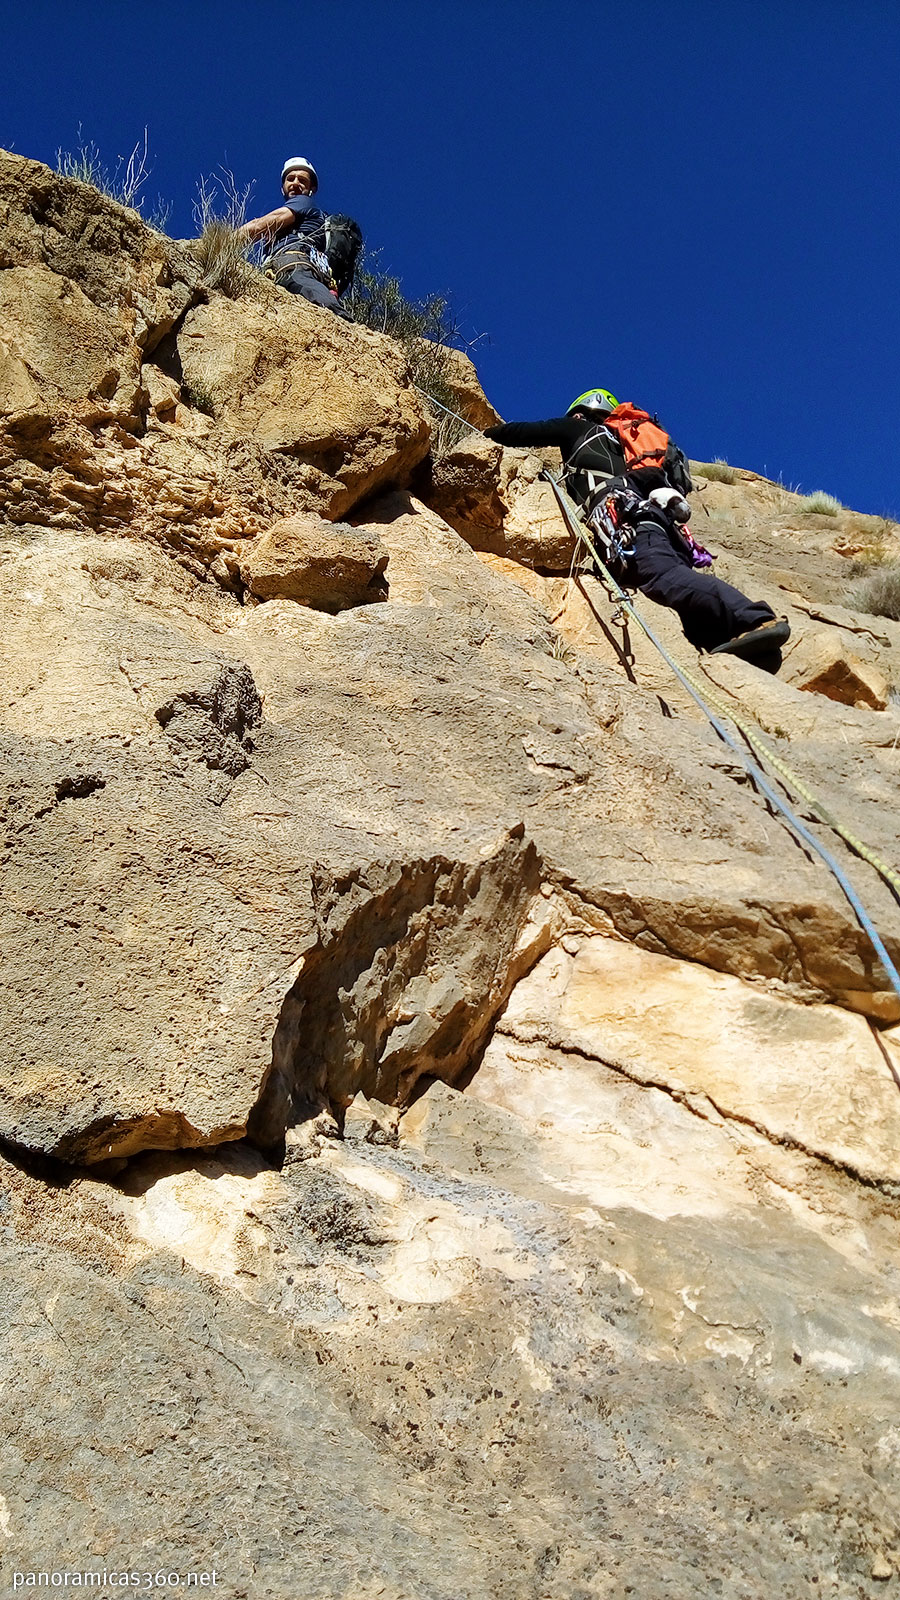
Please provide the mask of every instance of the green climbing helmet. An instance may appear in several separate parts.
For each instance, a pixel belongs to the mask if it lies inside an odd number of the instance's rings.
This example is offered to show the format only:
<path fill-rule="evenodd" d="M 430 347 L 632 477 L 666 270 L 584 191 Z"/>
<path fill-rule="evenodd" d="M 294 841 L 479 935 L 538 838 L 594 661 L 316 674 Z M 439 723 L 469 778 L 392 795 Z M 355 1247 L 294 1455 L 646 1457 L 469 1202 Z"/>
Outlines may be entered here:
<path fill-rule="evenodd" d="M 585 392 L 577 397 L 570 405 L 567 410 L 567 415 L 579 410 L 606 415 L 617 409 L 619 402 L 609 391 L 601 388 L 596 388 Z"/>

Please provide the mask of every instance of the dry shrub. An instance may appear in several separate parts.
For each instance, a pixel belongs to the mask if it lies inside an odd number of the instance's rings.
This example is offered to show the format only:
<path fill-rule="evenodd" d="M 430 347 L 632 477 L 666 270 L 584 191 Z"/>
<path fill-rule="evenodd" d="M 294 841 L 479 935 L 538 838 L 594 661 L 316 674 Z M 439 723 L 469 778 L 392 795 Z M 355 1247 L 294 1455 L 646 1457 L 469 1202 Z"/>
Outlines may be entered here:
<path fill-rule="evenodd" d="M 238 232 L 246 219 L 246 210 L 253 188 L 252 183 L 239 190 L 233 172 L 223 168 L 215 175 L 203 176 L 199 179 L 193 213 L 199 236 L 192 243 L 192 251 L 201 268 L 204 286 L 211 290 L 219 290 L 233 299 L 252 294 L 259 281 L 259 271 L 250 258 L 255 246 Z"/>
<path fill-rule="evenodd" d="M 352 287 L 342 300 L 356 322 L 392 337 L 402 346 L 407 359 L 412 381 L 422 395 L 432 425 L 431 452 L 436 457 L 449 452 L 472 427 L 456 415 L 458 396 L 448 380 L 448 347 L 467 348 L 460 337 L 457 321 L 445 296 L 435 294 L 422 301 L 410 300 L 403 292 L 401 280 L 379 268 L 377 253 L 364 256 L 357 269 Z"/>
<path fill-rule="evenodd" d="M 140 213 L 149 224 L 161 232 L 165 231 L 171 208 L 159 195 L 151 204 L 142 193 L 152 170 L 149 158 L 149 134 L 147 126 L 127 157 L 118 157 L 114 168 L 110 169 L 105 162 L 95 141 L 85 139 L 80 123 L 76 133 L 78 144 L 73 152 L 58 148 L 56 154 L 56 171 L 62 176 L 89 184 L 106 197 Z"/>
<path fill-rule="evenodd" d="M 832 516 L 837 516 L 845 509 L 842 503 L 837 498 L 822 490 L 817 490 L 803 497 L 802 511 L 809 513 Z"/>
<path fill-rule="evenodd" d="M 734 485 L 738 478 L 738 471 L 722 458 L 717 458 L 712 462 L 707 464 L 697 463 L 697 470 L 700 475 L 710 480 Z"/>
<path fill-rule="evenodd" d="M 856 609 L 900 622 L 900 564 L 890 564 L 873 571 L 852 590 L 849 599 Z"/>

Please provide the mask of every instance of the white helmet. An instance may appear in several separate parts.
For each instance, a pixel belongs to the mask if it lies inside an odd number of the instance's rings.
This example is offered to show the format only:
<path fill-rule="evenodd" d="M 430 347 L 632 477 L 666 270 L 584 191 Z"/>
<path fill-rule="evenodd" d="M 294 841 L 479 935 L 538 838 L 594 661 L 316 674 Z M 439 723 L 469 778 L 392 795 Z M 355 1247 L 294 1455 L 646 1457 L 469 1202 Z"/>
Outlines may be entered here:
<path fill-rule="evenodd" d="M 312 194 L 318 190 L 318 179 L 316 171 L 310 162 L 305 157 L 299 156 L 287 160 L 282 168 L 281 181 L 283 187 L 285 177 L 289 171 L 299 168 L 305 169 L 310 175 L 312 179 Z"/>

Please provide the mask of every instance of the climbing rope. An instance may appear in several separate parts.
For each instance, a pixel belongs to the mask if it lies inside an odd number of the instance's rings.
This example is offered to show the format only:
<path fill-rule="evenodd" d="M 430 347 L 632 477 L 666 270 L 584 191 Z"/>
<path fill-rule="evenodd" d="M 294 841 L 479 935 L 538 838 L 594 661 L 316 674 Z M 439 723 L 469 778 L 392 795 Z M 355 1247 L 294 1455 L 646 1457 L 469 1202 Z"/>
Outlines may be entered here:
<path fill-rule="evenodd" d="M 787 786 L 802 797 L 820 822 L 838 834 L 855 854 L 869 863 L 900 898 L 900 875 L 823 805 L 794 771 L 743 718 L 686 669 L 677 664 L 603 562 L 585 526 L 576 516 L 555 475 L 548 471 L 544 474 L 550 483 L 562 513 L 576 540 L 576 550 L 584 545 L 620 608 L 634 619 L 707 718 L 717 735 L 735 752 L 751 779 L 799 837 L 821 858 L 838 883 L 870 941 L 899 1000 L 900 974 L 856 891 L 837 861 L 776 791 L 760 767 L 747 754 L 710 709 L 710 704 L 736 727 L 759 760 L 777 772 Z M 474 425 L 416 384 L 412 386 L 430 403 L 470 429 Z"/>
<path fill-rule="evenodd" d="M 434 405 L 451 417 L 463 424 L 465 428 L 471 431 L 478 431 L 474 424 L 436 399 L 429 393 L 414 382 L 412 386 L 430 405 Z"/>
<path fill-rule="evenodd" d="M 892 887 L 900 890 L 900 877 L 873 852 L 832 816 L 785 763 L 772 752 L 763 740 L 723 702 L 676 662 L 636 608 L 631 598 L 607 568 L 585 526 L 575 515 L 555 476 L 548 472 L 547 476 L 565 520 L 578 543 L 586 547 L 619 607 L 634 619 L 707 718 L 716 733 L 736 754 L 753 782 L 783 817 L 791 828 L 824 862 L 837 881 L 871 943 L 896 994 L 900 999 L 900 975 L 861 900 L 838 862 L 776 791 L 766 776 L 710 708 L 708 701 L 739 730 L 759 758 L 769 762 L 782 777 L 804 797 L 821 821 L 839 833 L 855 852 L 870 863 Z"/>

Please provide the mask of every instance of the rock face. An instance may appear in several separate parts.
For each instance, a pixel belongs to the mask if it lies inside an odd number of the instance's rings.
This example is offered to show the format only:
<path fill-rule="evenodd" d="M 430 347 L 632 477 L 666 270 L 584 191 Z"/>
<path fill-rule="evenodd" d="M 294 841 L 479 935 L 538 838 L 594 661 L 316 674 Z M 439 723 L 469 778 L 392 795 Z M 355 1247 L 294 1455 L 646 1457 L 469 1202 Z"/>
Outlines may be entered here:
<path fill-rule="evenodd" d="M 478 1059 L 492 1025 L 516 978 L 549 942 L 549 920 L 537 896 L 540 881 L 535 848 L 522 844 L 522 828 L 501 847 L 472 868 L 437 859 L 371 870 L 368 875 L 314 883 L 317 938 L 285 1000 L 272 1046 L 272 1065 L 248 1124 L 249 1136 L 263 1147 L 279 1147 L 285 1132 L 329 1104 L 343 1109 L 359 1091 L 383 1100 L 405 1103 L 422 1076 L 454 1082 Z"/>
<path fill-rule="evenodd" d="M 561 518 L 551 488 L 539 478 L 544 464 L 559 467 L 558 451 L 535 452 L 506 449 L 474 433 L 434 464 L 429 503 L 476 550 L 489 552 L 550 573 L 569 571 L 574 553 L 574 542 Z"/>
<path fill-rule="evenodd" d="M 273 288 L 262 305 L 229 302 L 223 297 L 191 310 L 184 319 L 177 337 L 177 356 L 187 391 L 203 395 L 225 432 L 308 466 L 317 506 L 330 518 L 341 517 L 363 496 L 390 482 L 401 481 L 428 451 L 428 427 L 413 390 L 404 384 L 405 362 L 397 347 L 366 330 L 330 322 L 300 297 Z"/>
<path fill-rule="evenodd" d="M 4 221 L 0 279 L 0 486 L 15 524 L 118 533 L 124 528 L 167 546 L 198 576 L 215 566 L 222 582 L 237 572 L 242 543 L 300 509 L 315 510 L 334 520 L 379 487 L 403 481 L 428 450 L 428 427 L 397 345 L 369 330 L 348 326 L 260 278 L 253 297 L 238 304 L 206 292 L 190 248 L 165 239 L 132 213 L 82 184 L 15 155 L 0 152 L 0 204 Z"/>
<path fill-rule="evenodd" d="M 900 1180 L 900 1101 L 891 1052 L 877 1041 L 866 1022 L 835 1007 L 801 1005 L 777 995 L 764 995 L 740 980 L 647 952 L 620 941 L 597 937 L 567 942 L 574 951 L 554 950 L 517 988 L 490 1049 L 515 1054 L 516 1044 L 540 1045 L 605 1064 L 639 1084 L 658 1086 L 693 1108 L 708 1106 L 712 1112 L 762 1130 L 774 1143 L 791 1145 L 856 1172 L 868 1181 L 895 1184 Z M 862 1115 L 848 1116 L 846 1089 L 848 1077 L 853 1081 Z"/>
<path fill-rule="evenodd" d="M 0 1267 L 5 1427 L 0 1449 L 0 1542 L 12 1572 L 207 1572 L 225 1595 L 570 1600 L 572 1596 L 871 1596 L 900 1572 L 896 1518 L 900 1088 L 899 999 L 839 886 L 781 824 L 639 628 L 618 618 L 601 584 L 578 568 L 535 457 L 471 436 L 449 455 L 427 460 L 428 430 L 396 345 L 265 286 L 240 303 L 206 292 L 192 254 L 91 190 L 14 156 L 0 158 L 0 473 L 7 498 L 0 528 L 3 1028 L 0 1052 Z M 900 626 L 847 608 L 846 554 L 895 535 L 853 516 L 813 519 L 781 488 L 744 472 L 698 491 L 722 575 L 790 615 L 794 639 L 777 678 L 730 657 L 697 658 L 670 613 L 645 605 L 654 630 L 723 717 L 754 723 L 790 793 L 793 772 L 891 868 L 900 858 L 896 797 Z M 802 791 L 793 801 L 848 873 L 897 960 L 900 914 L 888 884 L 811 815 Z"/>

